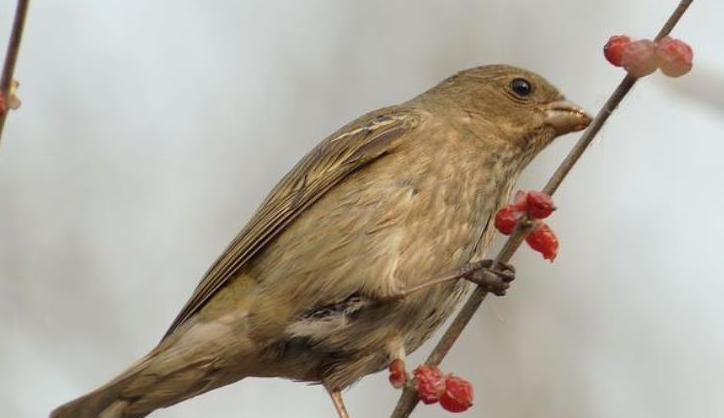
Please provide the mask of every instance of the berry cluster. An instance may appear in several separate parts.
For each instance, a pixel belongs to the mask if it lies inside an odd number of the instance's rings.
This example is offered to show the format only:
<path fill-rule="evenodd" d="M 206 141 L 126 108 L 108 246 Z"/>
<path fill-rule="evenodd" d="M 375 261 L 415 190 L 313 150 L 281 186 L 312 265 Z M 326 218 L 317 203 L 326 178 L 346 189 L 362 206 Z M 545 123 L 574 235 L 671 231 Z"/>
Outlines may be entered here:
<path fill-rule="evenodd" d="M 629 74 L 635 77 L 642 77 L 650 74 L 659 69 L 666 75 L 672 77 L 679 77 L 689 72 L 692 68 L 693 52 L 692 48 L 683 41 L 666 36 L 658 42 L 645 39 L 633 41 L 626 35 L 613 35 L 603 47 L 604 57 L 615 66 L 624 67 Z"/>
<path fill-rule="evenodd" d="M 420 400 L 427 405 L 439 402 L 444 409 L 451 412 L 464 412 L 472 406 L 473 396 L 473 388 L 470 382 L 460 377 L 449 374 L 445 374 L 436 366 L 422 364 L 412 371 L 415 381 L 415 386 Z M 393 387 L 398 388 L 404 387 L 407 382 L 407 376 L 404 366 L 404 362 L 398 359 L 393 361 L 389 367 L 390 372 L 389 379 Z"/>
<path fill-rule="evenodd" d="M 533 221 L 533 225 L 526 235 L 525 240 L 531 248 L 541 253 L 545 259 L 553 261 L 557 255 L 558 247 L 558 240 L 550 226 L 540 220 L 547 218 L 556 208 L 550 196 L 544 193 L 536 191 L 521 191 L 516 192 L 513 203 L 503 206 L 497 213 L 495 219 L 495 227 L 505 235 L 510 235 L 515 229 L 520 220 L 526 216 Z"/>

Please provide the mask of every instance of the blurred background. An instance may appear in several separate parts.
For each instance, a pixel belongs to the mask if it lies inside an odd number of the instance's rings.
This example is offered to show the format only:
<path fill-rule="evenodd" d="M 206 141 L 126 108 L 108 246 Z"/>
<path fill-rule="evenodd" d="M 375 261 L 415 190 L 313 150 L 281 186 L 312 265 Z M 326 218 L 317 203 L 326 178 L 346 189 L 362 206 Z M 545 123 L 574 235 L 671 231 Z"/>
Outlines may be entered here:
<path fill-rule="evenodd" d="M 676 5 L 676 0 L 565 0 L 349 1 L 327 0 L 247 2 L 53 0 L 32 2 L 17 73 L 23 107 L 9 116 L 0 154 L 0 400 L 6 418 L 44 417 L 54 407 L 105 382 L 156 344 L 210 263 L 234 237 L 275 182 L 320 139 L 362 112 L 408 99 L 460 69 L 487 63 L 510 63 L 538 71 L 590 112 L 596 112 L 624 74 L 604 61 L 600 49 L 610 35 L 624 32 L 636 37 L 652 37 Z M 680 80 L 656 74 L 637 84 L 555 197 L 560 209 L 550 221 L 562 243 L 558 259 L 551 265 L 526 248 L 515 255 L 518 277 L 507 297 L 487 300 L 443 365 L 445 369 L 465 376 L 475 383 L 477 405 L 464 415 L 499 418 L 724 417 L 724 282 L 721 277 L 724 193 L 724 67 L 723 2 L 696 1 L 673 34 L 695 46 L 695 70 Z M 323 389 L 276 379 L 250 379 L 155 413 L 152 417 L 335 417 L 333 408 Z M 345 394 L 352 418 L 388 416 L 398 396 L 381 373 L 365 379 Z M 559 139 L 529 167 L 518 186 L 539 189 L 576 139 L 574 135 Z M 14 1 L 0 0 L 0 35 L 4 46 L 14 10 Z M 447 414 L 436 406 L 418 408 L 415 417 L 438 417 Z M 429 343 L 412 356 L 411 364 L 419 363 L 433 346 Z"/>

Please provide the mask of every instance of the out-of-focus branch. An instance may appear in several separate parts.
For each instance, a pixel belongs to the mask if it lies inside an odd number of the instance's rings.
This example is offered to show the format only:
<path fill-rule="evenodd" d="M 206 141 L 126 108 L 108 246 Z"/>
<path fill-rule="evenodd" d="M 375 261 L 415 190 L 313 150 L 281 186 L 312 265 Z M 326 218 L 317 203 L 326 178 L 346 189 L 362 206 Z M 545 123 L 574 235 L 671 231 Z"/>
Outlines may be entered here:
<path fill-rule="evenodd" d="M 12 85 L 14 72 L 16 64 L 25 23 L 27 13 L 29 5 L 29 0 L 18 0 L 11 34 L 6 53 L 1 76 L 0 77 L 0 91 L 6 102 L 6 109 L 0 113 L 0 145 L 2 142 L 2 135 L 6 119 L 9 112 L 9 103 L 12 99 L 11 89 Z"/>
<path fill-rule="evenodd" d="M 542 191 L 552 196 L 573 167 L 591 143 L 603 125 L 638 79 L 627 74 L 597 114 L 588 128 L 553 174 Z M 473 292 L 425 362 L 430 365 L 438 365 L 444 358 L 487 295 L 487 291 L 478 286 Z M 524 240 L 527 222 L 522 221 L 508 239 L 495 259 L 497 267 L 501 263 L 507 263 Z M 412 385 L 407 384 L 390 418 L 405 418 L 409 416 L 419 401 L 416 391 Z M 657 41 L 668 35 L 694 0 L 682 0 L 654 39 Z"/>

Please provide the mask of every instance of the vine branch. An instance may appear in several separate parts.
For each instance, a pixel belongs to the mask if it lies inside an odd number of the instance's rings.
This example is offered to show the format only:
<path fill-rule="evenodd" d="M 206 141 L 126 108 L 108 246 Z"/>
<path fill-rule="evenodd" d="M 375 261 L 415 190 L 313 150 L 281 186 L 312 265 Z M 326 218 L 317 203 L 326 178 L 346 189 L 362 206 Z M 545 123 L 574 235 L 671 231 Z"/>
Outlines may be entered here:
<path fill-rule="evenodd" d="M 18 0 L 13 24 L 0 79 L 0 91 L 5 99 L 7 108 L 2 112 L 0 112 L 0 146 L 2 142 L 2 135 L 6 119 L 9 112 L 9 102 L 11 99 L 11 89 L 15 67 L 16 65 L 30 0 Z"/>
<path fill-rule="evenodd" d="M 636 82 L 638 78 L 627 75 L 620 83 L 599 111 L 587 129 L 558 167 L 545 186 L 542 191 L 549 195 L 553 195 L 573 167 L 591 143 L 601 128 Z M 434 365 L 439 365 L 451 348 L 487 295 L 486 289 L 478 286 L 473 292 L 431 353 L 427 359 L 425 364 Z M 529 222 L 523 220 L 505 243 L 495 259 L 494 268 L 501 263 L 508 263 L 524 239 Z M 406 385 L 390 418 L 408 418 L 419 401 L 416 391 L 411 385 Z M 694 0 L 681 0 L 677 7 L 656 36 L 655 41 L 659 41 L 671 32 L 691 4 Z"/>

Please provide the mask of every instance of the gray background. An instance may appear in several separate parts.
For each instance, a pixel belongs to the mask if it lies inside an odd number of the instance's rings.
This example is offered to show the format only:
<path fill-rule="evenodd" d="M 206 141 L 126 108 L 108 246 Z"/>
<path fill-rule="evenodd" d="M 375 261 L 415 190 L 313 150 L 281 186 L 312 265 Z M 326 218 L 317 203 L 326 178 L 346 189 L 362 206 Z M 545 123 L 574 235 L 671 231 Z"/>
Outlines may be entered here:
<path fill-rule="evenodd" d="M 237 232 L 276 180 L 322 137 L 362 112 L 410 98 L 457 70 L 479 64 L 503 62 L 529 67 L 547 77 L 571 98 L 595 113 L 624 73 L 604 62 L 599 49 L 610 34 L 624 32 L 640 37 L 652 36 L 676 4 L 676 0 L 556 1 L 251 1 L 33 1 L 17 76 L 24 107 L 10 115 L 0 154 L 0 400 L 5 418 L 43 417 L 54 407 L 106 381 L 154 345 L 211 262 Z M 559 258 L 551 266 L 526 248 L 515 257 L 520 277 L 506 298 L 487 301 L 443 365 L 475 382 L 478 403 L 466 416 L 499 417 L 721 417 L 724 413 L 724 283 L 722 276 L 724 114 L 722 1 L 697 1 L 675 33 L 696 47 L 696 67 L 690 75 L 677 81 L 657 74 L 638 84 L 556 196 L 560 209 L 550 221 L 562 242 Z M 334 417 L 333 409 L 323 389 L 275 379 L 250 379 L 157 413 L 153 417 Z M 346 394 L 353 418 L 388 415 L 397 397 L 382 373 L 365 379 Z M 568 135 L 538 157 L 520 181 L 523 188 L 539 188 L 576 139 Z M 0 0 L 0 35 L 8 34 L 14 1 Z M 418 409 L 417 417 L 445 416 L 437 406 Z M 429 343 L 411 359 L 417 364 L 430 349 Z"/>

